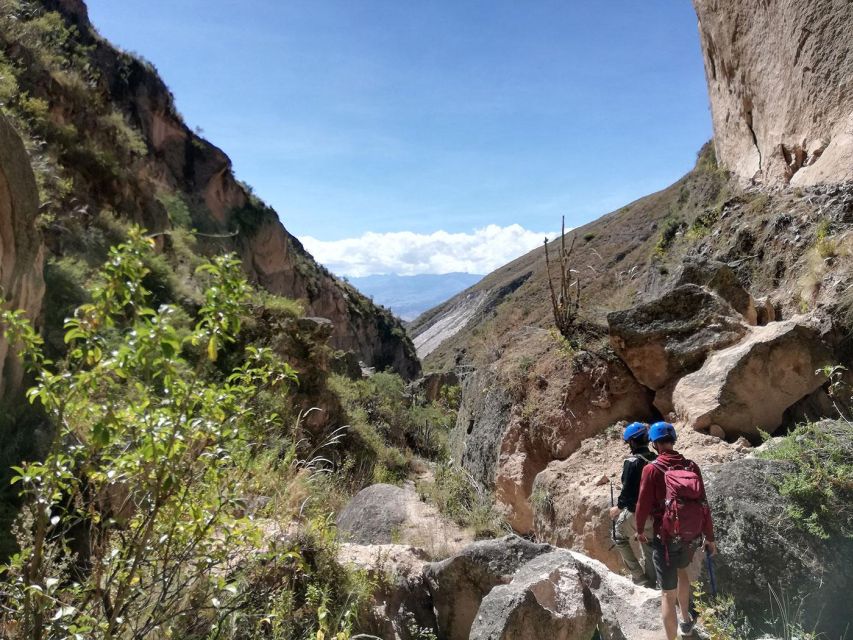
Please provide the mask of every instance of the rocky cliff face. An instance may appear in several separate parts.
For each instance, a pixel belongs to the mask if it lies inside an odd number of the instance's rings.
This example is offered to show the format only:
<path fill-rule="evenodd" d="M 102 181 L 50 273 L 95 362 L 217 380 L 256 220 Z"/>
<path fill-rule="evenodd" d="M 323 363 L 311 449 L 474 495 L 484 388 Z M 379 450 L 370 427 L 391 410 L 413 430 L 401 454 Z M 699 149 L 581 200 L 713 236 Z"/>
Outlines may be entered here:
<path fill-rule="evenodd" d="M 784 2 L 737 0 L 695 0 L 712 110 L 717 155 L 721 163 L 745 181 L 753 180 L 770 185 L 792 184 L 801 185 L 841 182 L 853 178 L 853 41 L 849 27 L 853 22 L 853 4 L 846 0 L 796 0 Z"/>
<path fill-rule="evenodd" d="M 14 309 L 23 309 L 31 319 L 37 319 L 40 314 L 44 292 L 43 265 L 43 245 L 34 221 L 38 211 L 38 191 L 32 170 L 21 139 L 2 114 L 0 114 L 0 285 L 7 307 Z M 17 357 L 9 353 L 9 344 L 0 337 L 0 398 L 13 394 L 20 390 L 23 374 L 21 363 Z"/>
<path fill-rule="evenodd" d="M 413 348 L 399 321 L 388 311 L 379 307 L 317 264 L 280 222 L 278 216 L 235 179 L 227 154 L 189 129 L 176 110 L 172 94 L 151 65 L 118 50 L 100 36 L 90 22 L 83 0 L 42 0 L 44 10 L 58 12 L 73 30 L 68 58 L 83 58 L 82 73 L 88 76 L 89 87 L 83 92 L 46 64 L 23 64 L 17 79 L 21 89 L 48 103 L 51 128 L 66 126 L 96 142 L 102 134 L 94 117 L 97 102 L 119 114 L 140 137 L 145 149 L 120 163 L 126 175 L 116 176 L 93 163 L 76 161 L 68 155 L 60 160 L 73 178 L 75 190 L 65 208 L 76 209 L 82 199 L 89 213 L 111 209 L 155 232 L 167 232 L 177 224 L 164 202 L 164 194 L 183 203 L 188 225 L 198 230 L 197 241 L 202 252 L 234 251 L 239 254 L 251 280 L 273 293 L 304 300 L 307 314 L 329 318 L 334 324 L 331 343 L 335 348 L 355 351 L 365 363 L 378 369 L 392 368 L 406 377 L 413 377 L 421 370 Z M 54 252 L 62 253 L 65 230 L 47 229 L 47 241 Z M 15 41 L 0 42 L 7 51 L 17 48 Z M 101 140 L 101 146 L 109 152 L 110 140 Z"/>

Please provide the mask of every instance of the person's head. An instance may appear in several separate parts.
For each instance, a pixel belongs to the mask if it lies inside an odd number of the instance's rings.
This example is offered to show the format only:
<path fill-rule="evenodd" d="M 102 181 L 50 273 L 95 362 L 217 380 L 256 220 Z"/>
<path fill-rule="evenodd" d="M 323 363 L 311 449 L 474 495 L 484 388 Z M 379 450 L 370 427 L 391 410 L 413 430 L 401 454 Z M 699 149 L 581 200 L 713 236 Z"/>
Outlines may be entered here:
<path fill-rule="evenodd" d="M 640 422 L 633 422 L 627 426 L 623 432 L 623 439 L 628 445 L 633 452 L 643 448 L 648 445 L 648 425 Z"/>
<path fill-rule="evenodd" d="M 658 452 L 671 451 L 674 449 L 674 445 L 677 439 L 675 428 L 672 424 L 665 422 L 657 422 L 652 424 L 649 430 L 649 439 Z"/>

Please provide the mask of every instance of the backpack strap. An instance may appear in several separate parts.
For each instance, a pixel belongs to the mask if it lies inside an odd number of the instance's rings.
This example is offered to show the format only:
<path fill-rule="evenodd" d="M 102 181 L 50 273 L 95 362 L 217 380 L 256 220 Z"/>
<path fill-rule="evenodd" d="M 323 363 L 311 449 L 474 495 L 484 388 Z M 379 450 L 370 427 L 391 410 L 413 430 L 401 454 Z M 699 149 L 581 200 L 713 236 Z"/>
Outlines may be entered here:
<path fill-rule="evenodd" d="M 653 462 L 653 460 L 650 460 L 643 455 L 638 453 L 631 457 L 635 458 L 638 458 L 644 461 L 644 463 L 648 464 Z"/>

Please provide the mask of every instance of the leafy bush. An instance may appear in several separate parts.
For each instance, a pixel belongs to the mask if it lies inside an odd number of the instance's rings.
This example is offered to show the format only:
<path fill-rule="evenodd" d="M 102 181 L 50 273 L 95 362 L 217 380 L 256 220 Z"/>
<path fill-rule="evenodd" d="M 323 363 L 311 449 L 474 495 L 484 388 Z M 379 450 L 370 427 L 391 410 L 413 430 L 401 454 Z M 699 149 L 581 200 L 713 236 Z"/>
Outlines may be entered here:
<path fill-rule="evenodd" d="M 799 426 L 790 434 L 761 454 L 762 458 L 789 461 L 793 466 L 793 471 L 785 476 L 778 487 L 780 493 L 791 501 L 788 514 L 796 524 L 819 538 L 827 538 L 834 534 L 853 537 L 853 426 L 845 420 L 831 422 L 812 423 Z"/>
<path fill-rule="evenodd" d="M 696 583 L 693 601 L 701 628 L 704 632 L 704 637 L 710 640 L 749 640 L 758 637 L 758 632 L 748 618 L 738 608 L 732 596 L 724 595 L 709 598 Z M 770 587 L 771 612 L 769 620 L 764 621 L 762 625 L 767 631 L 772 633 L 772 637 L 784 640 L 817 640 L 824 636 L 804 630 L 800 620 L 801 610 L 780 596 Z"/>
<path fill-rule="evenodd" d="M 436 505 L 441 512 L 461 525 L 472 529 L 477 537 L 492 537 L 501 534 L 501 521 L 495 510 L 493 497 L 472 477 L 466 471 L 451 463 L 440 463 L 436 469 L 434 482 L 425 482 L 417 485 L 421 497 Z"/>
<path fill-rule="evenodd" d="M 192 226 L 192 219 L 190 211 L 183 197 L 177 193 L 172 193 L 160 192 L 157 196 L 157 198 L 166 210 L 170 221 L 173 227 L 179 227 L 188 228 Z"/>
<path fill-rule="evenodd" d="M 402 449 L 410 449 L 415 453 L 430 458 L 442 458 L 446 455 L 447 436 L 455 421 L 455 410 L 453 392 L 440 402 L 425 404 L 416 403 L 406 394 L 405 384 L 399 375 L 383 371 L 365 379 L 354 380 L 335 374 L 330 379 L 330 386 L 340 398 L 353 426 L 371 425 L 387 445 Z"/>
<path fill-rule="evenodd" d="M 174 309 L 166 305 L 155 311 L 146 305 L 150 294 L 143 285 L 152 246 L 139 229 L 131 229 L 127 242 L 111 250 L 90 303 L 82 305 L 66 323 L 69 350 L 65 360 L 54 367 L 43 355 L 41 339 L 20 312 L 3 311 L 2 320 L 9 343 L 20 345 L 37 383 L 27 396 L 42 406 L 57 430 L 44 461 L 21 463 L 13 479 L 25 501 L 16 529 L 20 550 L 3 569 L 6 579 L 2 622 L 9 637 L 39 640 L 50 637 L 147 638 L 156 633 L 165 637 L 200 617 L 220 618 L 245 597 L 227 578 L 239 556 L 251 555 L 261 533 L 240 507 L 242 481 L 248 473 L 252 438 L 277 419 L 274 415 L 256 416 L 251 403 L 260 391 L 296 381 L 292 369 L 268 351 L 249 347 L 244 364 L 223 377 L 211 376 L 206 362 L 216 360 L 220 348 L 234 339 L 250 291 L 235 260 L 219 257 L 201 267 L 208 284 L 193 332 L 182 341 L 174 322 Z M 192 361 L 193 346 L 202 347 L 207 359 Z"/>
<path fill-rule="evenodd" d="M 658 241 L 654 248 L 654 254 L 660 257 L 664 256 L 674 241 L 676 236 L 684 228 L 684 222 L 678 218 L 670 216 L 663 221 L 661 230 Z"/>

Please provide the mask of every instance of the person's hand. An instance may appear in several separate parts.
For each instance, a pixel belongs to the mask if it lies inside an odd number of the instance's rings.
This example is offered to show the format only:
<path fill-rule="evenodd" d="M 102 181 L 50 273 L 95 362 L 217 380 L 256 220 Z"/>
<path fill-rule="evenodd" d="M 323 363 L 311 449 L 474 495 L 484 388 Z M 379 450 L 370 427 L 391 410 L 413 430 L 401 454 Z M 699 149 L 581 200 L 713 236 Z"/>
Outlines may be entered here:
<path fill-rule="evenodd" d="M 643 544 L 648 544 L 649 541 L 647 536 L 643 533 L 642 532 L 635 534 L 635 540 Z"/>
<path fill-rule="evenodd" d="M 616 520 L 619 516 L 621 512 L 621 509 L 617 506 L 612 506 L 609 510 L 609 515 L 612 520 Z"/>
<path fill-rule="evenodd" d="M 717 555 L 718 552 L 717 549 L 715 542 L 711 541 L 705 541 L 705 547 L 712 557 Z"/>

